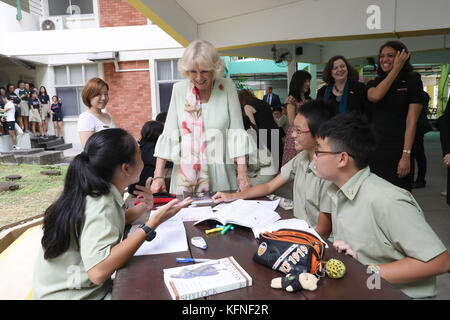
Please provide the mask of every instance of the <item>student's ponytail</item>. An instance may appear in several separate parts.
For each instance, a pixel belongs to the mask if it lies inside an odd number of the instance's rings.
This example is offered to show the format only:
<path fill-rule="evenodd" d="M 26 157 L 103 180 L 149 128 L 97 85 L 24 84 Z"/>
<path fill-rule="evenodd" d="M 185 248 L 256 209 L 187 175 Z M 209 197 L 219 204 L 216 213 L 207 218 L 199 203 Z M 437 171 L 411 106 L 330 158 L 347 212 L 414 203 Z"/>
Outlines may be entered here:
<path fill-rule="evenodd" d="M 84 209 L 86 196 L 98 197 L 109 193 L 110 189 L 110 182 L 117 167 L 124 163 L 134 164 L 134 155 L 136 151 L 136 143 L 133 137 L 123 129 L 108 129 L 96 133 L 89 138 L 86 144 L 85 150 L 73 159 L 68 169 L 62 194 L 45 212 L 44 216 L 43 237 L 41 242 L 44 250 L 44 259 L 56 258 L 69 248 L 72 238 L 78 246 L 84 217 Z"/>

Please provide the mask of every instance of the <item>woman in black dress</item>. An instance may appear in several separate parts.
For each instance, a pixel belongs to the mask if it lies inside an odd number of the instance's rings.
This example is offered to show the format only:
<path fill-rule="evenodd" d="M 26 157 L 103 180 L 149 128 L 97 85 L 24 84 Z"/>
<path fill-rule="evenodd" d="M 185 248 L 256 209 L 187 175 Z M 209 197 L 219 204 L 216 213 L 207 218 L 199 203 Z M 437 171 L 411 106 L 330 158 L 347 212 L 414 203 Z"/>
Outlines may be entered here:
<path fill-rule="evenodd" d="M 369 107 L 367 99 L 367 93 L 365 84 L 359 81 L 359 74 L 348 62 L 343 56 L 334 56 L 329 60 L 322 73 L 322 78 L 326 84 L 318 90 L 317 99 L 321 99 L 331 102 L 335 109 L 336 114 L 348 113 L 352 113 L 369 117 Z"/>
<path fill-rule="evenodd" d="M 419 75 L 415 73 L 409 61 L 410 55 L 405 45 L 398 41 L 389 41 L 380 48 L 379 55 L 378 77 L 374 80 L 369 81 L 367 85 L 368 100 L 372 103 L 372 122 L 379 137 L 379 144 L 375 155 L 370 164 L 371 171 L 381 177 L 402 188 L 411 191 L 413 183 L 413 178 L 411 172 L 412 161 L 411 152 L 414 140 L 417 122 L 422 108 L 422 96 L 423 86 Z"/>
<path fill-rule="evenodd" d="M 440 138 L 443 155 L 443 162 L 447 169 L 447 181 L 446 202 L 450 207 L 450 98 L 447 103 L 446 108 L 444 113 L 438 120 L 438 127 L 440 131 Z"/>
<path fill-rule="evenodd" d="M 276 166 L 277 171 L 281 163 L 283 148 L 282 138 L 284 135 L 284 131 L 278 126 L 273 118 L 272 111 L 269 104 L 255 97 L 252 92 L 246 89 L 244 89 L 239 91 L 238 97 L 245 116 L 247 116 L 250 122 L 249 125 L 255 129 L 257 133 L 257 137 L 258 149 L 265 145 L 272 154 L 272 159 L 278 162 Z M 271 145 L 273 141 L 275 145 Z M 266 138 L 264 138 L 266 134 Z"/>

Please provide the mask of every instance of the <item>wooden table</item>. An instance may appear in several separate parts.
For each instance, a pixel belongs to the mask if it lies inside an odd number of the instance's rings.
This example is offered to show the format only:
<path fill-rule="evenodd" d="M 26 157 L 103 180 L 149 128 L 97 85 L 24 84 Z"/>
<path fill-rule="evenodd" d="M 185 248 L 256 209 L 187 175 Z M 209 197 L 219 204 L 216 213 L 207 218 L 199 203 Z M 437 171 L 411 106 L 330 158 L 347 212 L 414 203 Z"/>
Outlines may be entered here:
<path fill-rule="evenodd" d="M 236 226 L 234 230 L 230 230 L 223 236 L 220 232 L 206 235 L 204 230 L 215 227 L 216 221 L 209 221 L 201 225 L 193 226 L 194 222 L 185 222 L 185 226 L 189 245 L 189 251 L 167 254 L 140 256 L 136 256 L 130 259 L 126 265 L 118 271 L 113 286 L 112 299 L 125 300 L 131 299 L 136 300 L 144 299 L 161 300 L 170 300 L 171 297 L 164 283 L 163 276 L 163 269 L 179 266 L 175 261 L 176 257 L 210 258 L 215 259 L 233 256 L 252 278 L 254 282 L 252 286 L 211 296 L 204 298 L 208 300 L 323 300 L 333 299 L 344 300 L 360 300 L 387 299 L 404 300 L 410 298 L 381 278 L 381 288 L 370 290 L 367 286 L 367 281 L 371 274 L 366 273 L 366 268 L 356 260 L 343 254 L 339 254 L 330 244 L 326 252 L 326 259 L 337 258 L 345 263 L 347 271 L 343 279 L 334 280 L 326 276 L 319 281 L 317 290 L 312 292 L 305 290 L 294 293 L 288 293 L 282 290 L 272 289 L 269 284 L 273 278 L 283 276 L 283 274 L 261 265 L 253 261 L 253 256 L 259 246 L 250 229 Z M 205 250 L 192 246 L 190 242 L 191 237 L 199 235 L 204 236 L 209 248 Z M 288 211 L 278 208 L 277 211 L 283 219 L 292 218 L 292 210 Z"/>

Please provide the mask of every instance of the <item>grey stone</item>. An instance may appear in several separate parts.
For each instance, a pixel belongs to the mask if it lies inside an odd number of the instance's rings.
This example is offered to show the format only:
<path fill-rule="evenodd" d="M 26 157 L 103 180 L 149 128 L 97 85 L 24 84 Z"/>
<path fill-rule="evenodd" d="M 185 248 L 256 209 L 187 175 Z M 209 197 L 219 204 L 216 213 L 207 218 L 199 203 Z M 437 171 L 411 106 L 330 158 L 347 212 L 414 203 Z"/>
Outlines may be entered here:
<path fill-rule="evenodd" d="M 0 192 L 5 191 L 13 191 L 19 189 L 19 184 L 14 182 L 1 182 L 0 185 Z"/>

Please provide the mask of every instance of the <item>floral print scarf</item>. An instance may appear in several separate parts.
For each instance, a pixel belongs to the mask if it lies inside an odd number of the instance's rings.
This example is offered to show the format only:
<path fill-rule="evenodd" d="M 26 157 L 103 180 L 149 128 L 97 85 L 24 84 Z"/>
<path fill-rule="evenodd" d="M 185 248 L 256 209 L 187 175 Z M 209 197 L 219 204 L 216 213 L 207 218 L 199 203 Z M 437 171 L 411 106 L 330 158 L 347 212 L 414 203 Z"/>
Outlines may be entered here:
<path fill-rule="evenodd" d="M 184 190 L 190 193 L 209 191 L 209 181 L 206 151 L 206 138 L 205 129 L 202 117 L 202 109 L 198 89 L 190 82 L 188 88 L 185 103 L 185 109 L 182 116 L 181 141 L 181 149 L 180 168 L 176 192 L 178 194 L 183 194 Z"/>

